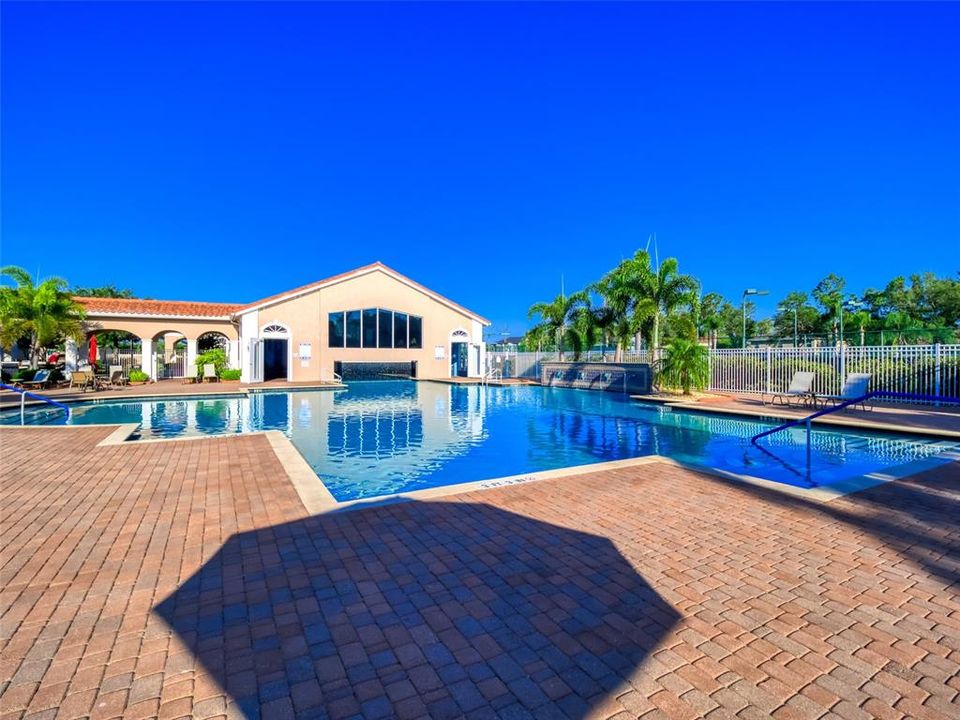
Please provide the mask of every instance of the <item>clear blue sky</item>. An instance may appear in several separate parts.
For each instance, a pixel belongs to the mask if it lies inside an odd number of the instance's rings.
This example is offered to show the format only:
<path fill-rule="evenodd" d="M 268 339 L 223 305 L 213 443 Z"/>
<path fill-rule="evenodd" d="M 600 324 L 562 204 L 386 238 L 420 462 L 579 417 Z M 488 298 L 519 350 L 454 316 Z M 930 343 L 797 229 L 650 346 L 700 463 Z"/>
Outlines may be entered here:
<path fill-rule="evenodd" d="M 112 282 L 155 298 L 247 301 L 379 259 L 518 333 L 530 303 L 555 296 L 563 273 L 568 291 L 589 283 L 657 231 L 662 255 L 674 255 L 710 289 L 736 299 L 746 285 L 772 290 L 761 311 L 790 289 L 808 289 L 830 270 L 846 275 L 855 291 L 912 271 L 960 271 L 960 10 L 957 4 L 450 4 L 5 3 L 2 22 L 3 260 L 87 286 Z"/>

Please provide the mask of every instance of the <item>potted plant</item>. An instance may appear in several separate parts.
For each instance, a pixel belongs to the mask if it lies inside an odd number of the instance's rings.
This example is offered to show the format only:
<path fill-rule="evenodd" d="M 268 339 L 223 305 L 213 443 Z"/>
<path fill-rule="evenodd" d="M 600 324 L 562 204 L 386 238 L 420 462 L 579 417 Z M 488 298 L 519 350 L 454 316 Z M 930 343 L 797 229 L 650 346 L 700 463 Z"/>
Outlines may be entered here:
<path fill-rule="evenodd" d="M 147 383 L 150 379 L 149 374 L 138 368 L 133 368 L 129 373 L 129 383 L 132 385 L 142 385 Z"/>

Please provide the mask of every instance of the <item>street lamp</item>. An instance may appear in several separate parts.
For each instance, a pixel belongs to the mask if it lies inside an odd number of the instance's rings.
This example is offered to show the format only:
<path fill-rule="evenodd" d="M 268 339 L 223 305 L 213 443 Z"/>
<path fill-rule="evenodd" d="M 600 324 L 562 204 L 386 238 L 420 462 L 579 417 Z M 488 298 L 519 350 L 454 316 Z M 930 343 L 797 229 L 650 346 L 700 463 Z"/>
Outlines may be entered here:
<path fill-rule="evenodd" d="M 794 348 L 798 348 L 798 307 L 796 304 L 793 308 L 794 320 Z"/>
<path fill-rule="evenodd" d="M 758 295 L 765 295 L 769 294 L 769 290 L 760 290 L 752 288 L 743 290 L 741 306 L 742 314 L 742 348 L 746 349 L 746 325 L 745 304 L 747 296 Z"/>

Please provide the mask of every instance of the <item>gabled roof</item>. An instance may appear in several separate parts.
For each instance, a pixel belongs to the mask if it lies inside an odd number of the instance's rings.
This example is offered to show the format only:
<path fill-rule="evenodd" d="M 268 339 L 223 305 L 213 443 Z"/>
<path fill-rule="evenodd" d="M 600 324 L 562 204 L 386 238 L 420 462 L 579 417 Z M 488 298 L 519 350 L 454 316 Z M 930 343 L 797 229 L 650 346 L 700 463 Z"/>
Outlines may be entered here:
<path fill-rule="evenodd" d="M 98 315 L 110 315 L 195 317 L 229 319 L 242 306 L 238 304 L 183 301 L 149 300 L 128 298 L 74 297 L 75 301 L 84 306 L 89 314 Z"/>
<path fill-rule="evenodd" d="M 374 272 L 381 272 L 408 286 L 417 290 L 437 301 L 462 313 L 480 322 L 484 325 L 490 325 L 490 321 L 441 295 L 436 293 L 378 261 L 351 271 L 333 276 L 281 293 L 242 306 L 235 311 L 235 315 L 242 315 L 248 312 L 261 309 L 279 302 L 309 293 L 313 291 Z"/>

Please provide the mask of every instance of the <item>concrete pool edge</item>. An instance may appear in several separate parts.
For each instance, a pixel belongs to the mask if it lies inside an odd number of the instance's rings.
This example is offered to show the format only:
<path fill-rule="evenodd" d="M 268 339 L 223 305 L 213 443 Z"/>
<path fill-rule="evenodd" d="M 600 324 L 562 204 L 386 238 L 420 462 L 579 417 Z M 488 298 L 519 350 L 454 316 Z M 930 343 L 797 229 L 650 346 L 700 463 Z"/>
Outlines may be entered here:
<path fill-rule="evenodd" d="M 960 462 L 960 451 L 948 448 L 934 455 L 842 481 L 829 486 L 806 488 L 715 468 L 686 463 L 660 455 L 653 455 L 580 465 L 465 482 L 406 492 L 342 501 L 337 500 L 290 439 L 278 429 L 248 432 L 168 438 L 141 439 L 134 442 L 149 444 L 223 440 L 256 435 L 265 436 L 275 456 L 307 512 L 312 515 L 351 510 L 358 506 L 384 505 L 399 502 L 433 499 L 492 489 L 660 463 L 688 470 L 819 502 L 827 502 L 889 482 L 900 480 L 951 462 Z M 93 428 L 113 428 L 94 447 L 104 447 L 128 444 L 139 427 L 137 423 L 52 426 L 1 426 L 6 430 L 43 428 L 47 430 Z"/>
<path fill-rule="evenodd" d="M 960 432 L 933 427 L 916 426 L 885 422 L 876 422 L 859 417 L 845 417 L 824 416 L 813 419 L 812 424 L 823 429 L 856 429 L 876 432 L 938 438 L 950 440 L 960 440 Z M 682 401 L 664 401 L 655 403 L 670 410 L 677 410 L 714 415 L 729 415 L 741 417 L 745 419 L 764 420 L 774 423 L 802 420 L 804 416 L 779 413 L 769 405 L 765 409 L 751 408 L 735 408 L 711 405 L 710 403 L 702 403 Z M 654 404 L 652 400 L 636 396 L 630 396 L 636 402 Z"/>
<path fill-rule="evenodd" d="M 665 464 L 684 469 L 819 502 L 828 502 L 889 482 L 900 480 L 947 463 L 960 461 L 960 452 L 952 450 L 839 482 L 829 486 L 805 488 L 753 476 L 740 474 L 720 469 L 686 463 L 660 455 L 653 455 L 566 467 L 452 484 L 412 491 L 339 501 L 332 494 L 290 439 L 281 431 L 264 431 L 308 513 L 312 515 L 401 502 L 435 499 L 486 490 L 655 464 Z"/>

